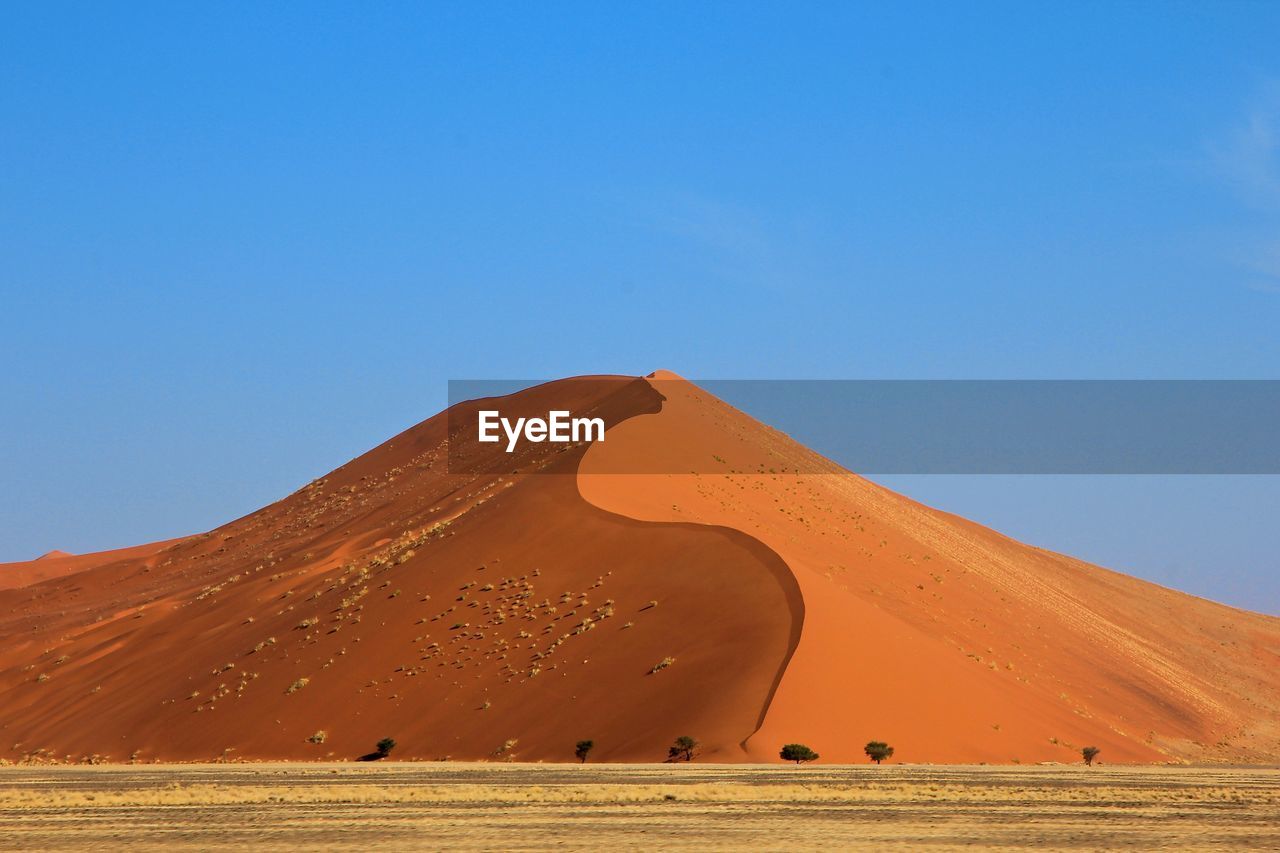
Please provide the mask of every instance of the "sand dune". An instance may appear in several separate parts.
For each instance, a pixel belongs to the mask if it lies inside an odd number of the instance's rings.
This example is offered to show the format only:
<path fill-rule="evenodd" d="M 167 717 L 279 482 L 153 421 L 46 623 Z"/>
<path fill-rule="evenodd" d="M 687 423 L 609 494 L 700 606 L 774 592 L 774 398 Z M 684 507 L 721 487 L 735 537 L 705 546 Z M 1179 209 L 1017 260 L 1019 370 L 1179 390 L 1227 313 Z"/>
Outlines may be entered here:
<path fill-rule="evenodd" d="M 511 456 L 474 443 L 463 430 L 481 403 L 468 403 L 426 421 L 271 506 L 208 533 L 133 549 L 0 565 L 0 756 L 12 760 L 354 759 L 391 735 L 400 758 L 570 761 L 576 740 L 594 739 L 593 761 L 661 761 L 672 738 L 687 733 L 703 741 L 703 757 L 724 761 L 775 760 L 781 742 L 803 740 L 832 761 L 863 760 L 860 745 L 875 737 L 895 743 L 898 761 L 1073 761 L 1084 743 L 1099 745 L 1108 761 L 1280 759 L 1280 620 L 1234 610 L 1036 549 L 903 498 L 841 469 L 671 374 L 650 378 L 592 377 L 540 386 L 503 400 L 503 412 L 543 414 L 552 406 L 603 417 L 609 440 L 590 446 L 525 444 Z M 615 474 L 619 461 L 704 472 L 715 458 L 723 474 Z"/>
<path fill-rule="evenodd" d="M 33 560 L 22 562 L 0 563 L 0 590 L 24 586 L 53 578 L 61 577 L 120 561 L 134 561 L 146 558 L 168 546 L 175 544 L 182 540 L 176 539 L 142 545 L 81 555 L 75 555 L 59 550 L 52 550 Z"/>

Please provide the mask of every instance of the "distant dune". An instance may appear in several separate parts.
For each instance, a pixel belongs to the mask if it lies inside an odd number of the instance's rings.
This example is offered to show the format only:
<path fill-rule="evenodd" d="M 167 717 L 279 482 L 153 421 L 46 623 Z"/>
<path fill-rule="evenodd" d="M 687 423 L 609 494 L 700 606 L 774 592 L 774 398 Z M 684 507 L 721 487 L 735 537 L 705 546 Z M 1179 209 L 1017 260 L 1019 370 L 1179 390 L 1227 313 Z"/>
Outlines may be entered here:
<path fill-rule="evenodd" d="M 116 760 L 355 759 L 386 735 L 397 739 L 396 758 L 570 761 L 576 740 L 594 739 L 593 761 L 660 761 L 677 734 L 698 737 L 708 761 L 775 761 L 784 742 L 808 743 L 827 761 L 865 761 L 861 746 L 874 738 L 895 744 L 895 762 L 1000 762 L 1077 761 L 1081 745 L 1097 745 L 1107 762 L 1280 761 L 1280 620 L 1218 605 L 1022 544 L 952 515 L 929 509 L 851 474 L 670 373 L 645 378 L 595 377 L 540 386 L 502 400 L 503 412 L 533 415 L 564 407 L 606 419 L 607 441 L 589 446 L 526 444 L 508 456 L 456 434 L 448 457 L 449 416 L 439 414 L 273 505 L 204 535 L 117 551 L 0 565 L 0 757 Z M 474 401 L 454 408 L 455 423 L 474 423 Z M 689 474 L 613 473 L 647 463 L 653 471 L 689 470 Z"/>
<path fill-rule="evenodd" d="M 50 551 L 34 560 L 24 562 L 0 563 L 0 590 L 24 586 L 53 578 L 74 574 L 93 568 L 119 561 L 131 561 L 149 556 L 159 550 L 183 540 L 177 539 L 155 543 L 81 555 L 75 555 L 57 550 Z"/>

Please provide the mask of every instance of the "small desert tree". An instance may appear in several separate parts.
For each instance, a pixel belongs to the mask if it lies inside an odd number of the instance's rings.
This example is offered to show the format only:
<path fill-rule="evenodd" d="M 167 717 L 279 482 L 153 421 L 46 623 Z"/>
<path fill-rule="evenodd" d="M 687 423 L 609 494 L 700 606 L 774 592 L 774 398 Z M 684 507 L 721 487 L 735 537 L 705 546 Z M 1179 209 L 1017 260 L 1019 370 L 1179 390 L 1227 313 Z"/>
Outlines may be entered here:
<path fill-rule="evenodd" d="M 1087 766 L 1091 766 L 1095 758 L 1099 754 L 1100 749 L 1094 746 L 1087 746 L 1082 749 L 1082 756 Z"/>
<path fill-rule="evenodd" d="M 396 746 L 396 742 L 393 738 L 387 737 L 378 741 L 376 745 L 376 752 L 379 758 L 386 758 Z"/>
<path fill-rule="evenodd" d="M 780 751 L 780 758 L 786 761 L 792 761 L 798 764 L 809 761 L 813 761 L 818 759 L 819 755 L 806 745 L 795 743 L 784 745 Z"/>
<path fill-rule="evenodd" d="M 577 742 L 575 749 L 575 755 L 583 764 L 587 760 L 587 756 L 594 746 L 594 742 L 588 739 Z"/>
<path fill-rule="evenodd" d="M 894 753 L 894 748 L 886 743 L 877 741 L 871 741 L 866 744 L 864 750 L 869 758 L 879 764 L 885 759 L 891 757 Z"/>
<path fill-rule="evenodd" d="M 668 758 L 669 761 L 691 761 L 695 754 L 697 748 L 700 744 L 697 740 L 689 736 L 681 736 L 676 738 L 673 744 L 669 749 Z"/>

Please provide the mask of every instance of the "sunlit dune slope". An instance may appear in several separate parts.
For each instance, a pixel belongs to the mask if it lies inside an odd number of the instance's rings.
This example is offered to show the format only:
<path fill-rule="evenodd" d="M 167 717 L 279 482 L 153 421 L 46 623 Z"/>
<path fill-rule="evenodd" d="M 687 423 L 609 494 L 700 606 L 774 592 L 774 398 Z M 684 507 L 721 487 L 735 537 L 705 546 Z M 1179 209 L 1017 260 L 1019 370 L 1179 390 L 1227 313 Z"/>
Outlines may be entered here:
<path fill-rule="evenodd" d="M 580 479 L 583 496 L 601 508 L 639 519 L 724 525 L 750 534 L 785 559 L 803 593 L 805 617 L 801 638 L 760 730 L 746 745 L 750 758 L 770 759 L 780 743 L 800 740 L 835 762 L 861 760 L 861 745 L 874 738 L 896 745 L 895 761 L 1075 761 L 1082 745 L 1097 745 L 1109 761 L 1219 760 L 1272 762 L 1280 758 L 1280 619 L 1239 611 L 1019 543 L 963 519 L 928 508 L 851 474 L 672 374 L 657 374 L 651 383 L 665 399 L 660 412 L 628 420 L 587 452 Z M 686 471 L 690 474 L 617 474 L 620 470 Z"/>

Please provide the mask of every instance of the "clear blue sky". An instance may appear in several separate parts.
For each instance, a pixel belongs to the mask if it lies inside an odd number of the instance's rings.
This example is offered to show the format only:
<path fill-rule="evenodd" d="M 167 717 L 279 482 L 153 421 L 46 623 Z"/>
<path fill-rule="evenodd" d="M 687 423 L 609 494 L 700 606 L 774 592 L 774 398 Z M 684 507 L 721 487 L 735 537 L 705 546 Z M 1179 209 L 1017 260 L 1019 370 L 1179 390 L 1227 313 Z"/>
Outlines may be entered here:
<path fill-rule="evenodd" d="M 1280 3 L 693 4 L 206 4 L 10 4 L 0 37 L 0 561 L 28 558 L 54 547 L 80 552 L 203 530 L 264 504 L 440 409 L 449 378 L 675 370 L 689 376 L 785 378 L 1280 378 Z M 1263 508 L 1280 506 L 1273 478 L 933 478 L 899 482 L 909 493 L 1036 542 L 1236 604 L 1280 612 L 1280 562 Z"/>

